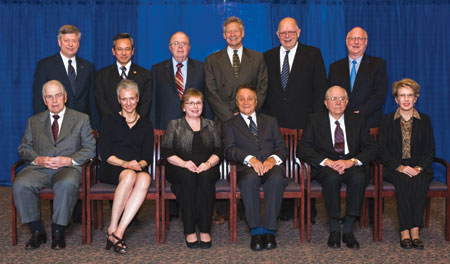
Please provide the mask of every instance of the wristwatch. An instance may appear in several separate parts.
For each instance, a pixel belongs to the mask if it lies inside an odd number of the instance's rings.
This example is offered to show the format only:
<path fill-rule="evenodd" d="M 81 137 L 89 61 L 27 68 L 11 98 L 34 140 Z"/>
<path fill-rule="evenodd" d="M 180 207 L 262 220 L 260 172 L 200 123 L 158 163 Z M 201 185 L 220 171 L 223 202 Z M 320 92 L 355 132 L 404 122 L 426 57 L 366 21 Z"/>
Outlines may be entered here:
<path fill-rule="evenodd" d="M 353 163 L 355 167 L 358 163 L 358 160 L 354 158 L 349 159 L 353 162 Z"/>

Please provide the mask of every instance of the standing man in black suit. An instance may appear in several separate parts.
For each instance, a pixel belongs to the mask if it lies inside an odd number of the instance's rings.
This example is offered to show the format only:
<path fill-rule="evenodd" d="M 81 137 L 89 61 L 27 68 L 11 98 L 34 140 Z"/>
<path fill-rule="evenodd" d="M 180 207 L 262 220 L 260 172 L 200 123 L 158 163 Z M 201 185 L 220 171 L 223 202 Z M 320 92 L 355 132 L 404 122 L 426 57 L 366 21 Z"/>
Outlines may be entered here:
<path fill-rule="evenodd" d="M 132 62 L 131 60 L 134 53 L 134 43 L 133 39 L 129 33 L 119 33 L 113 38 L 112 53 L 117 58 L 117 62 L 98 71 L 96 79 L 95 94 L 96 103 L 101 117 L 103 117 L 109 114 L 120 112 L 121 107 L 118 101 L 118 96 L 116 92 L 117 84 L 124 79 L 129 79 L 134 81 L 137 83 L 139 90 L 139 102 L 137 108 L 138 113 L 142 116 L 148 118 L 152 102 L 151 79 L 150 71 Z"/>
<path fill-rule="evenodd" d="M 368 36 L 365 30 L 359 27 L 355 27 L 347 33 L 346 44 L 348 52 L 348 57 L 330 64 L 328 79 L 329 86 L 337 85 L 345 88 L 349 97 L 349 104 L 346 110 L 361 114 L 367 119 L 367 124 L 370 128 L 374 127 L 378 127 L 382 116 L 382 110 L 387 93 L 388 85 L 388 80 L 385 60 L 365 54 L 368 41 Z"/>
<path fill-rule="evenodd" d="M 280 209 L 284 190 L 289 181 L 285 176 L 285 169 L 282 164 L 287 157 L 288 151 L 275 118 L 255 112 L 258 101 L 257 92 L 252 86 L 247 84 L 239 87 L 236 94 L 236 103 L 239 110 L 238 114 L 222 124 L 224 155 L 227 159 L 237 162 L 237 182 L 245 207 L 246 219 L 251 231 L 251 249 L 257 251 L 264 249 L 272 249 L 276 247 L 275 233 L 277 229 L 277 219 Z M 265 200 L 264 219 L 261 219 L 260 206 L 260 186 L 263 187 Z"/>
<path fill-rule="evenodd" d="M 172 55 L 171 59 L 153 65 L 151 70 L 153 95 L 154 101 L 152 106 L 151 117 L 153 125 L 156 129 L 165 129 L 170 120 L 182 118 L 183 114 L 181 107 L 181 98 L 185 89 L 190 88 L 194 88 L 204 93 L 204 68 L 203 63 L 188 57 L 191 48 L 188 36 L 182 32 L 176 32 L 171 37 L 169 43 L 169 49 Z M 203 116 L 212 120 L 212 113 L 205 101 Z"/>
<path fill-rule="evenodd" d="M 344 114 L 348 101 L 346 90 L 338 86 L 333 86 L 327 90 L 324 103 L 329 112 L 321 112 L 312 114 L 300 142 L 297 155 L 312 165 L 311 175 L 321 183 L 323 190 L 322 190 L 328 215 L 330 219 L 330 235 L 327 243 L 329 247 L 336 248 L 340 247 L 341 235 L 341 227 L 339 222 L 340 214 L 340 190 L 343 183 L 347 184 L 346 211 L 342 240 L 350 248 L 359 248 L 359 243 L 353 235 L 353 225 L 357 217 L 359 217 L 361 204 L 363 200 L 365 189 L 368 183 L 368 176 L 364 166 L 376 157 L 376 147 L 370 135 L 363 116 L 350 112 Z"/>
<path fill-rule="evenodd" d="M 34 77 L 33 90 L 33 110 L 35 114 L 45 111 L 46 107 L 42 101 L 41 92 L 43 85 L 50 80 L 59 80 L 67 89 L 67 107 L 87 114 L 91 116 L 91 122 L 95 129 L 98 124 L 98 120 L 94 97 L 95 71 L 93 64 L 75 55 L 78 51 L 80 43 L 81 33 L 78 28 L 72 25 L 63 25 L 58 31 L 58 44 L 60 48 L 59 53 L 43 59 L 37 63 Z"/>

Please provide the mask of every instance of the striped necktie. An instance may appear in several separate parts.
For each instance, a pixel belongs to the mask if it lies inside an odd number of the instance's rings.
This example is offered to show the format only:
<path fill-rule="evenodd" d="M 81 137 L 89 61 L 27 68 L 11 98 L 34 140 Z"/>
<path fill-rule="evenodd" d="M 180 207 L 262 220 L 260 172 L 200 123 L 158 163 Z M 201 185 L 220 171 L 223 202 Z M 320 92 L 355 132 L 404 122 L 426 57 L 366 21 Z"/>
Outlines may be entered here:
<path fill-rule="evenodd" d="M 285 55 L 284 60 L 282 67 L 281 76 L 281 80 L 283 91 L 284 89 L 285 91 L 288 80 L 290 71 L 289 64 L 289 55 L 288 55 L 290 51 L 288 50 L 287 50 Z"/>
<path fill-rule="evenodd" d="M 240 69 L 240 62 L 238 54 L 238 50 L 234 50 L 233 57 L 233 63 L 232 68 L 233 66 L 233 72 L 235 77 L 238 78 Z"/>
<path fill-rule="evenodd" d="M 251 116 L 248 117 L 248 118 L 250 122 L 249 127 L 252 133 L 255 137 L 256 139 L 257 142 L 258 140 L 258 134 L 257 127 L 254 121 L 253 121 Z"/>
<path fill-rule="evenodd" d="M 72 61 L 70 58 L 68 61 L 68 76 L 71 86 L 73 93 L 76 94 L 76 73 L 74 67 L 72 65 Z"/>
<path fill-rule="evenodd" d="M 123 80 L 127 79 L 126 70 L 127 70 L 125 66 L 122 66 L 121 69 L 122 71 L 121 76 L 122 80 Z"/>
<path fill-rule="evenodd" d="M 183 64 L 181 63 L 179 63 L 175 66 L 177 66 L 177 71 L 175 76 L 175 80 L 179 97 L 181 99 L 184 93 L 184 80 L 182 74 L 181 69 L 183 66 Z"/>
<path fill-rule="evenodd" d="M 335 140 L 334 149 L 340 156 L 344 156 L 345 152 L 345 140 L 344 136 L 343 131 L 340 126 L 340 123 L 337 121 L 335 121 L 336 126 L 335 133 L 334 142 Z"/>

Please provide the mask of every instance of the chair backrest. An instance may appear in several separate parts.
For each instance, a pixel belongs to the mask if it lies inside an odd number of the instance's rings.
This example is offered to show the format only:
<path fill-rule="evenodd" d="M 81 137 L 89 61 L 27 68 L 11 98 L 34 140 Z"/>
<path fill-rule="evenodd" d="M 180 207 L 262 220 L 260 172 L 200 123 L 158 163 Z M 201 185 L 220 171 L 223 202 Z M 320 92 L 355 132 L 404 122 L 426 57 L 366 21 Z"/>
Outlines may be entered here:
<path fill-rule="evenodd" d="M 296 129 L 280 128 L 280 131 L 282 135 L 288 149 L 289 153 L 288 157 L 285 164 L 286 168 L 286 176 L 296 181 L 299 179 L 296 179 L 297 175 L 296 170 L 297 169 L 296 164 L 296 156 L 298 137 L 298 130 Z"/>
<path fill-rule="evenodd" d="M 377 137 L 379 133 L 379 128 L 377 127 L 373 128 L 370 128 L 370 135 L 373 137 L 374 141 L 377 141 Z"/>
<path fill-rule="evenodd" d="M 151 175 L 154 180 L 156 176 L 156 164 L 160 158 L 160 149 L 163 136 L 166 130 L 154 129 L 154 133 L 153 152 L 153 159 L 151 169 Z"/>

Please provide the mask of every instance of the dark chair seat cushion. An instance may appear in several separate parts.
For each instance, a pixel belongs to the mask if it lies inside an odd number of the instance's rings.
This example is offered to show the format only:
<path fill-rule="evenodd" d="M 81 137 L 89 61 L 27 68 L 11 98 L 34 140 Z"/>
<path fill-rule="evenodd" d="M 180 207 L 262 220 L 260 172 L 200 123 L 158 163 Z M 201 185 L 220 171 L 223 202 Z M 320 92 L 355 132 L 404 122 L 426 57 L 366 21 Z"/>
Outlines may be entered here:
<path fill-rule="evenodd" d="M 53 189 L 50 187 L 46 187 L 40 190 L 40 194 L 49 194 L 53 193 Z M 81 186 L 79 189 L 79 192 L 83 191 L 82 190 Z"/>

